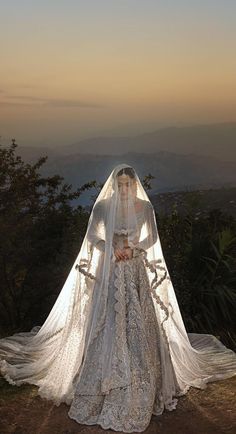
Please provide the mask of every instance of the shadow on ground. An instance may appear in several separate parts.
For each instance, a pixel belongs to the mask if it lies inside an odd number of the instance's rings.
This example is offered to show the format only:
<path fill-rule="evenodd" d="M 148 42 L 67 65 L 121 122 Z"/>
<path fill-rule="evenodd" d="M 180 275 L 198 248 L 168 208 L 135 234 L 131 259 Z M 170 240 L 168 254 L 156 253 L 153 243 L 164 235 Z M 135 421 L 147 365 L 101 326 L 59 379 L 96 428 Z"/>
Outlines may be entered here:
<path fill-rule="evenodd" d="M 166 411 L 160 416 L 153 416 L 149 426 L 144 434 L 236 434 L 236 377 L 208 384 L 207 389 L 203 390 L 191 388 L 187 394 L 179 398 L 177 409 L 171 412 Z M 69 418 L 67 414 L 69 407 L 62 403 L 58 408 L 50 402 L 42 399 L 37 394 L 37 387 L 28 385 L 24 385 L 20 387 L 9 385 L 4 379 L 0 378 L 0 434 L 75 434 L 79 433 L 88 434 L 95 434 L 114 433 L 113 430 L 104 430 L 97 425 L 92 426 L 80 425 Z"/>

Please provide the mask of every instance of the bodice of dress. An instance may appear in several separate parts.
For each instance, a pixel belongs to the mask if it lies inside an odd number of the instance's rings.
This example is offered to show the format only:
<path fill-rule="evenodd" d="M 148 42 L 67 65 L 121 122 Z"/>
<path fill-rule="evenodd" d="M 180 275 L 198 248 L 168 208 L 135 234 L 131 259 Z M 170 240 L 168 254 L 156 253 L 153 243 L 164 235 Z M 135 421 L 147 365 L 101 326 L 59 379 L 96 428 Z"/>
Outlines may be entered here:
<path fill-rule="evenodd" d="M 112 242 L 113 248 L 117 246 L 122 248 L 126 245 L 128 239 L 128 245 L 132 248 L 136 248 L 146 250 L 156 242 L 157 236 L 157 232 L 155 224 L 153 209 L 151 203 L 147 201 L 141 201 L 143 205 L 139 207 L 140 211 L 137 211 L 135 220 L 128 224 L 130 225 L 127 229 L 127 219 L 121 216 L 116 219 Z M 99 203 L 94 210 L 93 218 L 89 227 L 87 235 L 88 241 L 100 251 L 105 253 L 106 243 L 106 234 L 104 216 L 106 213 L 103 208 L 104 204 Z M 141 240 L 141 230 L 144 224 L 146 225 L 146 236 Z"/>
<path fill-rule="evenodd" d="M 139 213 L 136 213 L 136 219 L 134 223 L 128 228 L 127 227 L 127 220 L 124 218 L 120 217 L 115 226 L 113 238 L 113 247 L 118 247 L 122 249 L 124 247 L 129 245 L 130 241 L 135 243 L 139 240 L 140 236 L 141 229 L 144 222 L 143 213 L 143 212 Z"/>
<path fill-rule="evenodd" d="M 119 248 L 124 249 L 122 248 L 128 245 L 128 236 L 127 232 L 125 233 L 114 233 L 113 240 L 113 247 L 115 248 Z"/>

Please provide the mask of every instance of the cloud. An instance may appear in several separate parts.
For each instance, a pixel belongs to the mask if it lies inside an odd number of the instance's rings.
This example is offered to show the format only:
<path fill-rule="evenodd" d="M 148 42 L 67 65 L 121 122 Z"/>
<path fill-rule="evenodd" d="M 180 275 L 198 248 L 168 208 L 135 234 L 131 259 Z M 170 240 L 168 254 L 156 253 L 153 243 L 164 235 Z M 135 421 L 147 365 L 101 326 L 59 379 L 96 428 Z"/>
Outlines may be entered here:
<path fill-rule="evenodd" d="M 98 104 L 94 104 L 85 102 L 78 100 L 63 100 L 65 99 L 51 100 L 50 99 L 45 102 L 45 105 L 53 107 L 81 107 L 98 108 L 102 108 L 105 106 Z"/>
<path fill-rule="evenodd" d="M 9 94 L 8 99 L 14 99 L 18 100 L 17 99 L 29 101 L 44 101 L 45 99 L 46 98 L 34 97 L 30 96 L 18 95 L 10 95 Z"/>
<path fill-rule="evenodd" d="M 32 108 L 33 107 L 39 107 L 38 105 L 26 103 L 20 103 L 4 101 L 0 101 L 0 107 L 20 107 L 24 106 L 27 107 L 27 106 Z"/>
<path fill-rule="evenodd" d="M 18 88 L 29 89 L 42 88 L 42 86 L 38 84 L 37 85 L 35 84 L 36 85 L 29 84 L 25 83 L 27 84 L 22 83 L 24 84 L 16 84 L 14 87 Z"/>
<path fill-rule="evenodd" d="M 104 108 L 104 105 L 92 103 L 79 100 L 63 99 L 59 99 L 43 98 L 31 96 L 21 95 L 9 95 L 5 101 L 0 101 L 0 106 L 11 106 L 15 107 L 19 106 L 38 107 L 47 107 L 70 108 Z M 8 101 L 13 99 L 17 101 Z"/>

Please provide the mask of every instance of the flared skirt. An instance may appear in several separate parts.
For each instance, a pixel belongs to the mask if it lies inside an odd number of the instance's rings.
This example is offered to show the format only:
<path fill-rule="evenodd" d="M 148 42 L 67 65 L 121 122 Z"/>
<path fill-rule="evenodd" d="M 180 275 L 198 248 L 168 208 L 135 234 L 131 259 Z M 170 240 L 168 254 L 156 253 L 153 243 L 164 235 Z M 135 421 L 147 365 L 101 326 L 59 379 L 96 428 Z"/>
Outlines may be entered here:
<path fill-rule="evenodd" d="M 115 262 L 110 276 L 108 297 L 105 323 L 95 338 L 88 345 L 84 359 L 79 372 L 75 390 L 75 395 L 69 411 L 69 417 L 82 424 L 99 424 L 103 428 L 126 432 L 143 432 L 149 424 L 152 414 L 161 414 L 164 408 L 162 397 L 162 380 L 160 352 L 160 327 L 158 323 L 152 298 L 149 289 L 149 281 L 142 257 L 138 256 L 130 260 Z"/>

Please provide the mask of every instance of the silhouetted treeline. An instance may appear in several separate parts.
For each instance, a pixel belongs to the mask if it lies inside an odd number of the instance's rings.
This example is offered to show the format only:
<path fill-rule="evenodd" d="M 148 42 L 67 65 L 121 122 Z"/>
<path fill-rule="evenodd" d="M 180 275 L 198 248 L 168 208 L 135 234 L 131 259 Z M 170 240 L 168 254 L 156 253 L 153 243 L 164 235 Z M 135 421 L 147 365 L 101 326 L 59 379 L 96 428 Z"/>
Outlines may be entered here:
<path fill-rule="evenodd" d="M 13 140 L 12 145 L 6 149 L 0 148 L 0 279 L 1 283 L 0 306 L 0 328 L 10 330 L 28 327 L 36 323 L 40 324 L 46 317 L 50 310 L 65 279 L 73 260 L 78 252 L 85 232 L 89 214 L 80 206 L 72 207 L 73 200 L 78 198 L 84 190 L 91 187 L 93 183 L 84 185 L 76 191 L 72 191 L 72 187 L 66 184 L 61 176 L 42 177 L 39 170 L 46 160 L 46 157 L 40 159 L 33 165 L 24 163 L 20 157 L 16 155 L 16 145 Z"/>
<path fill-rule="evenodd" d="M 234 217 L 228 215 L 217 209 L 196 216 L 194 209 L 188 206 L 185 215 L 177 213 L 175 208 L 169 216 L 159 216 L 158 221 L 159 231 L 163 249 L 173 283 L 183 316 L 187 330 L 192 332 L 209 333 L 219 336 L 227 346 L 236 349 L 235 311 L 236 307 L 236 261 L 235 257 L 236 249 L 236 221 Z"/>
<path fill-rule="evenodd" d="M 100 188 L 96 181 L 89 182 L 75 191 L 60 176 L 42 177 L 40 170 L 47 157 L 40 158 L 35 164 L 26 164 L 17 154 L 17 146 L 13 140 L 9 148 L 0 148 L 0 279 L 1 283 L 0 304 L 0 326 L 1 334 L 8 334 L 20 330 L 26 330 L 43 323 L 64 283 L 73 262 L 80 248 L 86 229 L 90 212 L 81 205 L 73 206 L 73 201 L 79 198 L 82 192 L 93 187 Z M 196 216 L 193 202 L 187 205 L 187 212 L 181 215 L 175 207 L 168 215 L 157 214 L 157 221 L 163 250 L 176 292 L 185 324 L 188 331 L 211 333 L 221 337 L 222 341 L 233 348 L 235 344 L 234 318 L 236 303 L 236 265 L 235 261 L 236 241 L 235 233 L 236 225 L 235 219 L 219 210 L 215 210 Z M 145 188 L 150 189 L 151 174 L 144 179 Z"/>

